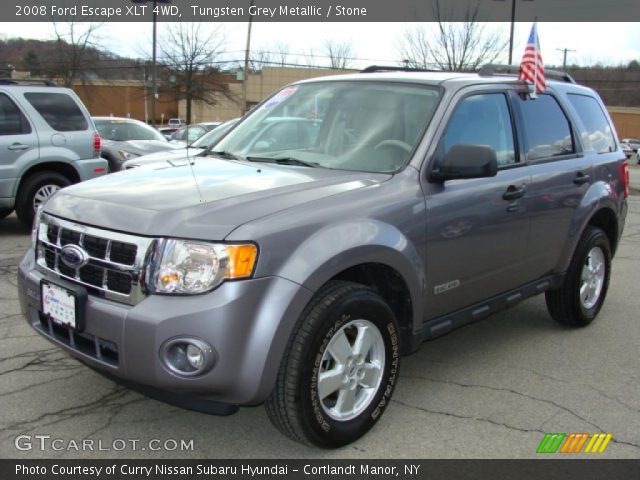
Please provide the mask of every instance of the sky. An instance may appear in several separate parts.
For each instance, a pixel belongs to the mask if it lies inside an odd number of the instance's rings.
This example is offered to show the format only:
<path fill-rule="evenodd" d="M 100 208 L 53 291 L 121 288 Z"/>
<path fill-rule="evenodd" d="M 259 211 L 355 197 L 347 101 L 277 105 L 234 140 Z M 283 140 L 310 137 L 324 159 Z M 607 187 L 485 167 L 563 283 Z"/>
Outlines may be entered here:
<path fill-rule="evenodd" d="M 277 43 L 286 44 L 291 55 L 288 62 L 304 61 L 303 55 L 313 51 L 319 64 L 327 61 L 322 57 L 324 40 L 329 40 L 351 43 L 355 58 L 353 67 L 362 67 L 372 64 L 397 64 L 401 59 L 399 48 L 404 32 L 417 24 L 409 23 L 378 23 L 370 22 L 348 23 L 306 22 L 296 23 L 290 22 L 284 23 L 254 22 L 252 33 L 252 49 L 271 50 Z M 598 63 L 605 65 L 627 64 L 634 59 L 640 61 L 640 30 L 637 23 L 539 23 L 538 29 L 544 63 L 548 65 L 561 65 L 563 53 L 557 49 L 567 48 L 575 51 L 568 53 L 568 64 L 588 65 Z M 143 57 L 145 51 L 150 53 L 152 24 L 148 23 L 107 23 L 101 29 L 102 44 L 109 50 L 121 56 Z M 225 37 L 224 48 L 227 53 L 227 59 L 241 59 L 245 48 L 247 24 L 239 22 L 207 24 L 205 28 L 219 28 Z M 0 35 L 8 37 L 20 37 L 42 39 L 53 39 L 53 25 L 46 23 L 6 23 L 0 23 Z M 518 64 L 532 24 L 522 22 L 515 25 L 513 59 Z M 508 39 L 510 25 L 506 23 L 487 23 L 485 29 L 497 29 Z M 158 37 L 161 41 L 165 24 L 159 23 Z M 502 63 L 506 63 L 506 54 Z"/>

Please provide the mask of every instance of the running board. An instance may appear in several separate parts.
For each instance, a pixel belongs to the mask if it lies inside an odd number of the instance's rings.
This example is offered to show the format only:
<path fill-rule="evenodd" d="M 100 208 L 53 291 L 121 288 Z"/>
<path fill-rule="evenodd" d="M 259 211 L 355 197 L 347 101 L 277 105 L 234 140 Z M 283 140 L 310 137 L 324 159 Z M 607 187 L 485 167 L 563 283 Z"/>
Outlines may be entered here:
<path fill-rule="evenodd" d="M 521 301 L 552 289 L 561 287 L 565 275 L 557 274 L 544 277 L 515 289 L 483 301 L 455 312 L 424 322 L 422 332 L 422 341 L 429 340 L 445 334 L 452 330 L 485 318 L 488 316 L 517 304 Z"/>

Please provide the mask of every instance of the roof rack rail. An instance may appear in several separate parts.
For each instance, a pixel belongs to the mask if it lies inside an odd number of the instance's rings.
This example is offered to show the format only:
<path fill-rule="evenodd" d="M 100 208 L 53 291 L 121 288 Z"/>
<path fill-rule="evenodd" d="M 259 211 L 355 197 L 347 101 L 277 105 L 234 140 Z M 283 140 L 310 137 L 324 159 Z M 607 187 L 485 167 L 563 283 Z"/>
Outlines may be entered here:
<path fill-rule="evenodd" d="M 372 65 L 367 67 L 360 71 L 360 73 L 369 73 L 391 71 L 416 72 L 441 72 L 441 70 L 433 70 L 416 68 L 401 66 L 388 66 Z"/>
<path fill-rule="evenodd" d="M 515 65 L 508 65 L 488 64 L 481 67 L 478 73 L 481 76 L 490 77 L 496 75 L 506 75 L 513 74 L 518 75 L 520 71 L 520 67 Z M 550 69 L 545 69 L 545 76 L 551 78 L 563 81 L 567 83 L 576 83 L 572 76 L 568 73 Z"/>
<path fill-rule="evenodd" d="M 2 77 L 0 80 L 0 85 L 42 85 L 54 87 L 58 85 L 51 80 L 41 79 L 16 79 L 12 78 Z"/>

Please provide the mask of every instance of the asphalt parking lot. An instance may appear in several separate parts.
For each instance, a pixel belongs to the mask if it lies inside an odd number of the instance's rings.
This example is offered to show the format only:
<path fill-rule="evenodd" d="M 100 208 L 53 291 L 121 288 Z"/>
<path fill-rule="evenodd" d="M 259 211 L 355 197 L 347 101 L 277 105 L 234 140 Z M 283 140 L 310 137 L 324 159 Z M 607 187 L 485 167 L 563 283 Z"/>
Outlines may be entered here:
<path fill-rule="evenodd" d="M 638 292 L 640 261 L 640 195 L 631 196 L 626 228 L 614 265 L 608 299 L 597 321 L 586 329 L 573 330 L 557 326 L 547 314 L 542 296 L 529 300 L 512 309 L 423 345 L 418 353 L 403 359 L 400 380 L 391 406 L 374 430 L 352 446 L 333 451 L 311 450 L 286 439 L 272 427 L 262 407 L 244 408 L 231 417 L 217 417 L 186 411 L 152 400 L 113 384 L 60 351 L 30 329 L 19 314 L 16 285 L 17 263 L 31 240 L 20 229 L 15 215 L 0 221 L 0 457 L 9 458 L 118 458 L 515 458 L 536 457 L 535 450 L 546 432 L 613 432 L 613 440 L 601 458 L 640 458 L 640 296 Z M 144 446 L 154 439 L 156 449 L 167 440 L 193 440 L 193 450 L 175 450 L 173 441 L 165 444 L 170 450 L 151 451 Z M 94 440 L 94 451 L 79 452 L 72 447 L 84 439 Z M 16 436 L 31 436 L 32 449 L 21 439 L 21 451 L 15 447 Z M 34 435 L 51 435 L 42 451 Z M 49 441 L 57 438 L 62 451 L 52 450 Z"/>

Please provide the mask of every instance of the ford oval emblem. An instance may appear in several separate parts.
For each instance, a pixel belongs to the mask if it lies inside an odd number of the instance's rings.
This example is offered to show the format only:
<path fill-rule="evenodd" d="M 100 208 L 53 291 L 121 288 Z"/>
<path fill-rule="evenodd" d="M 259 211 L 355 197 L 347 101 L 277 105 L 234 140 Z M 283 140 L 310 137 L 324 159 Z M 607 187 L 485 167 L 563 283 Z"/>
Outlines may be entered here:
<path fill-rule="evenodd" d="M 90 258 L 87 252 L 80 247 L 76 245 L 69 244 L 63 247 L 60 252 L 60 257 L 64 264 L 71 268 L 77 269 L 82 267 L 88 264 Z"/>

